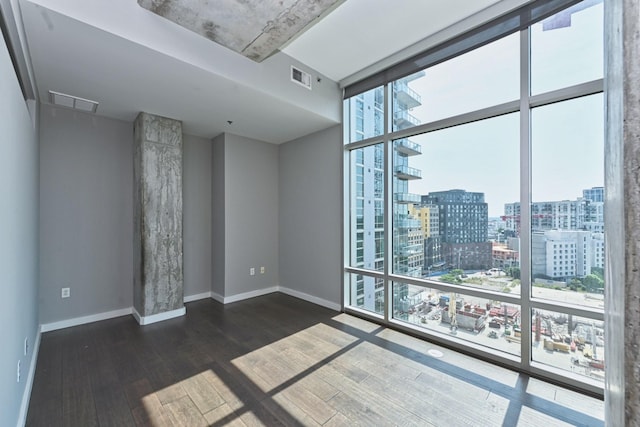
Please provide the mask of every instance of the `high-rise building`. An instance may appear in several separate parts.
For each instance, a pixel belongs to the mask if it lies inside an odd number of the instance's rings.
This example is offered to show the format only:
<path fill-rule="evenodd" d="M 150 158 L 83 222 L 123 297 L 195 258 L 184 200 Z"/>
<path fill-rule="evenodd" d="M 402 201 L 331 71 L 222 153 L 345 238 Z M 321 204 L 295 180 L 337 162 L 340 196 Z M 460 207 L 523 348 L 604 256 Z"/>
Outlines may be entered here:
<path fill-rule="evenodd" d="M 589 231 L 575 230 L 551 230 L 542 232 L 533 232 L 532 237 L 532 276 L 544 276 L 556 280 L 566 281 L 574 277 L 582 278 L 591 273 L 593 267 L 604 268 L 604 239 L 602 233 L 593 233 Z"/>
<path fill-rule="evenodd" d="M 484 199 L 484 193 L 470 192 L 458 189 L 434 192 L 422 196 L 422 204 L 438 206 L 439 228 L 442 255 L 446 263 L 450 268 L 473 269 L 483 269 L 491 267 L 492 251 L 492 246 L 488 239 L 488 206 Z"/>
<path fill-rule="evenodd" d="M 409 181 L 421 179 L 421 171 L 409 166 L 409 157 L 421 155 L 421 146 L 405 137 L 394 141 L 393 160 L 393 189 L 394 193 L 393 214 L 393 247 L 394 273 L 416 277 L 421 277 L 424 263 L 424 236 L 420 221 L 411 211 L 413 203 L 419 202 L 419 195 L 409 193 Z M 393 86 L 394 95 L 393 110 L 393 129 L 400 130 L 418 125 L 420 121 L 409 113 L 410 109 L 421 105 L 421 97 L 408 86 L 410 82 L 425 75 L 421 72 L 406 77 L 395 82 Z"/>
<path fill-rule="evenodd" d="M 384 147 L 382 143 L 368 148 L 353 150 L 350 165 L 354 173 L 351 185 L 355 201 L 355 213 L 352 217 L 351 256 L 352 266 L 382 271 L 384 254 Z M 408 157 L 421 154 L 421 146 L 404 137 L 393 142 L 393 189 L 394 193 L 393 214 L 393 273 L 417 277 L 421 277 L 424 263 L 424 239 L 420 221 L 410 213 L 411 205 L 420 201 L 420 195 L 408 193 L 408 181 L 421 179 L 421 171 L 408 166 Z M 355 125 L 352 130 L 351 140 L 357 141 L 383 133 L 384 92 L 380 88 L 360 94 L 355 98 L 352 121 Z M 407 84 L 420 75 L 405 78 L 394 86 L 395 95 L 393 126 L 398 129 L 416 125 L 418 120 L 409 114 L 408 110 L 420 104 L 420 98 Z M 371 311 L 383 312 L 384 288 L 382 280 L 357 274 L 352 298 L 355 305 Z M 404 288 L 396 286 L 396 291 L 402 294 Z"/>
<path fill-rule="evenodd" d="M 583 197 L 573 200 L 533 202 L 531 206 L 531 222 L 533 231 L 560 230 L 585 230 L 602 233 L 604 229 L 604 216 L 603 187 L 596 187 L 583 190 Z M 520 202 L 505 204 L 504 216 L 502 218 L 505 222 L 505 229 L 511 234 L 518 236 L 520 232 Z"/>
<path fill-rule="evenodd" d="M 384 149 L 381 143 L 371 147 L 354 150 L 351 155 L 350 164 L 352 175 L 351 187 L 354 197 L 353 215 L 351 215 L 351 264 L 356 267 L 382 271 L 384 255 L 384 193 Z M 382 133 L 383 120 L 384 98 L 382 90 L 374 90 L 359 95 L 355 100 L 352 121 L 355 125 L 352 130 L 351 140 L 360 140 Z M 383 281 L 369 276 L 356 275 L 353 288 L 352 303 L 369 311 L 383 311 Z"/>
<path fill-rule="evenodd" d="M 424 245 L 424 260 L 423 273 L 428 276 L 433 272 L 440 270 L 444 265 L 442 258 L 441 244 L 439 224 L 439 211 L 437 205 L 414 205 L 410 211 L 413 216 L 418 218 L 421 224 L 421 228 L 423 233 Z"/>
<path fill-rule="evenodd" d="M 584 189 L 583 192 L 583 198 L 592 202 L 604 202 L 604 187 L 593 187 L 590 189 Z"/>

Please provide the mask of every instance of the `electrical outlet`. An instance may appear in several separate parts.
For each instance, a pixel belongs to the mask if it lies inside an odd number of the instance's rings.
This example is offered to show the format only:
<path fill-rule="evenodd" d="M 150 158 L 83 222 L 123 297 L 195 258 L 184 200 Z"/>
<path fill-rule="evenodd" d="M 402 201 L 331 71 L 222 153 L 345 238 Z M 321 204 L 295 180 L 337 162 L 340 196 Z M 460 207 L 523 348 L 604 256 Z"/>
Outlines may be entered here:
<path fill-rule="evenodd" d="M 24 341 L 24 356 L 26 356 L 28 355 L 29 345 L 28 340 L 28 336 Z"/>
<path fill-rule="evenodd" d="M 255 268 L 251 267 L 250 270 L 250 274 L 251 276 L 255 275 Z"/>
<path fill-rule="evenodd" d="M 21 379 L 21 360 L 18 360 L 17 367 L 17 382 L 19 383 Z"/>
<path fill-rule="evenodd" d="M 70 288 L 66 287 L 68 288 L 62 288 L 61 291 L 61 298 L 69 298 L 70 296 Z"/>
<path fill-rule="evenodd" d="M 264 274 L 265 272 L 265 268 L 266 267 L 262 266 L 260 268 L 260 274 Z"/>

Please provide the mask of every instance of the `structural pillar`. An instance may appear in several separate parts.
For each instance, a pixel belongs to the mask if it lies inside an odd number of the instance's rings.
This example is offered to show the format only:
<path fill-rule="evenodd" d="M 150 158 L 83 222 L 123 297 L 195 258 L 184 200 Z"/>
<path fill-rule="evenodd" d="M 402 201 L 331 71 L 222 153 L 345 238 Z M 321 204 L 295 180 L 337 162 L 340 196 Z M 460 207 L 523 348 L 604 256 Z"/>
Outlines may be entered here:
<path fill-rule="evenodd" d="M 140 112 L 134 124 L 134 316 L 141 325 L 157 322 L 186 314 L 183 299 L 183 252 L 182 219 L 182 126 L 180 121 Z"/>
<path fill-rule="evenodd" d="M 606 261 L 605 342 L 605 421 L 607 426 L 640 426 L 640 57 L 640 5 L 637 0 L 605 0 L 605 14 L 605 198 Z"/>

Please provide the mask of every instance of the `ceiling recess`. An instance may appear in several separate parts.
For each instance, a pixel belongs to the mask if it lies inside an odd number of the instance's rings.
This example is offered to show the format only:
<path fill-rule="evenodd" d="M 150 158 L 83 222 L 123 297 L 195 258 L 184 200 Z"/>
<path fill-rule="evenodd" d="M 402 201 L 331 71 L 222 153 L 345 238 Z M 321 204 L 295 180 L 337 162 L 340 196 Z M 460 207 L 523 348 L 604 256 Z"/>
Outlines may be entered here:
<path fill-rule="evenodd" d="M 207 0 L 137 0 L 140 6 L 185 28 L 190 30 L 257 62 L 261 62 L 274 53 L 297 34 L 310 27 L 344 0 L 283 0 L 278 2 L 259 0 L 229 0 L 214 2 Z"/>
<path fill-rule="evenodd" d="M 49 100 L 51 104 L 55 105 L 69 108 L 92 113 L 96 113 L 99 104 L 98 102 L 61 93 L 49 90 Z"/>

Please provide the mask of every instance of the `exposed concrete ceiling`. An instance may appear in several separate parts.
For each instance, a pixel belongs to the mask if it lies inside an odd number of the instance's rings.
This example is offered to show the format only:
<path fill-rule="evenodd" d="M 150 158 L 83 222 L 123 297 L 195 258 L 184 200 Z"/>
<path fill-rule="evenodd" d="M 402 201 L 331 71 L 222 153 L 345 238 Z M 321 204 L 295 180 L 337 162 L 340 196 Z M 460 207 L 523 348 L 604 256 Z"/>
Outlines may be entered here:
<path fill-rule="evenodd" d="M 274 1 L 252 0 L 218 0 L 214 2 L 207 0 L 137 0 L 140 6 L 249 58 L 259 63 L 275 52 L 286 42 L 303 29 L 308 27 L 337 3 L 345 0 L 288 0 Z"/>
<path fill-rule="evenodd" d="M 351 0 L 340 3 L 325 17 L 288 43 L 279 51 L 258 63 L 141 7 L 133 0 L 14 0 L 21 10 L 14 14 L 22 19 L 18 27 L 24 26 L 38 99 L 47 104 L 49 90 L 100 102 L 96 114 L 131 122 L 142 111 L 182 120 L 184 132 L 209 139 L 225 132 L 274 143 L 282 143 L 340 123 L 342 118 L 340 81 L 364 68 L 489 6 L 510 5 L 528 0 L 393 0 Z M 292 65 L 312 75 L 311 91 L 291 81 Z"/>

